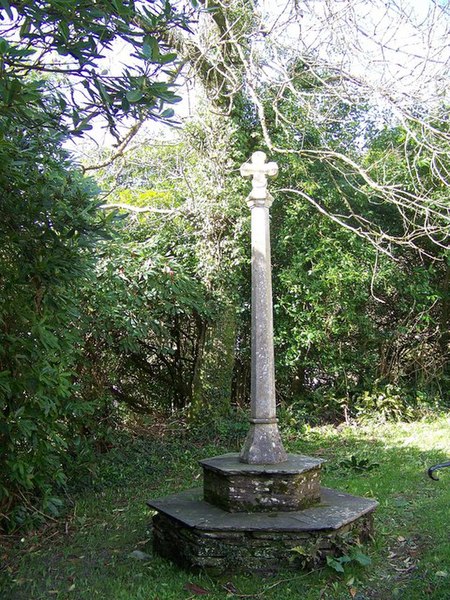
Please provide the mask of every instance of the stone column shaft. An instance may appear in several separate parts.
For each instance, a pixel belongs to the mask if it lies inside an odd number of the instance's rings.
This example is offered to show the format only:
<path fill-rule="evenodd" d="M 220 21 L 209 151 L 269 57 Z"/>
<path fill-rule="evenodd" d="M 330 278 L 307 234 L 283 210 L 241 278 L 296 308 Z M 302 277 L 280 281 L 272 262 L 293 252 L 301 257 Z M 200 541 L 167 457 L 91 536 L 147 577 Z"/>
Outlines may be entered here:
<path fill-rule="evenodd" d="M 251 397 L 251 419 L 276 419 L 274 354 L 273 343 L 273 316 L 269 222 L 269 206 L 257 206 L 251 207 L 252 241 L 252 345 L 251 370 L 252 374 Z"/>

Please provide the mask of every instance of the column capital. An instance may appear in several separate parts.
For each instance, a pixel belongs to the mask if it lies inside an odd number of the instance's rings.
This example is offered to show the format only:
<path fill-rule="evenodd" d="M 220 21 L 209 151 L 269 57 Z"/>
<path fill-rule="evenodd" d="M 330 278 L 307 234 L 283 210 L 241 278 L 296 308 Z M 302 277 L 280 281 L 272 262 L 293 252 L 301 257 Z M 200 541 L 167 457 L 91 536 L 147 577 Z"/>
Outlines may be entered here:
<path fill-rule="evenodd" d="M 256 207 L 263 207 L 270 208 L 273 203 L 273 197 L 270 193 L 266 192 L 266 196 L 263 198 L 256 198 L 252 195 L 253 189 L 247 198 L 246 201 L 249 208 L 252 209 Z"/>

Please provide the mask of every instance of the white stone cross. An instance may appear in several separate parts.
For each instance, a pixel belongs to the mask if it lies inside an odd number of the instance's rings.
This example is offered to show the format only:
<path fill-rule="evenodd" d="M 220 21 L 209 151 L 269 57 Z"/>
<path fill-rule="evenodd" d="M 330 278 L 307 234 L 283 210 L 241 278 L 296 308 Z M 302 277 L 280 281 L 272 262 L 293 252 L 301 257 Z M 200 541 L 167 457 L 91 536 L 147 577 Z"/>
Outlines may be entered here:
<path fill-rule="evenodd" d="M 279 434 L 276 416 L 275 381 L 273 335 L 273 325 L 269 209 L 272 203 L 272 198 L 267 190 L 267 177 L 277 175 L 278 167 L 276 163 L 266 163 L 266 155 L 262 152 L 255 152 L 252 156 L 251 163 L 245 163 L 240 170 L 242 177 L 252 177 L 252 189 L 247 199 L 251 214 L 252 268 L 252 326 L 251 371 L 251 408 L 250 429 L 245 443 L 240 455 L 240 460 L 245 463 L 256 464 L 276 464 L 286 461 L 287 457 Z"/>
<path fill-rule="evenodd" d="M 269 199 L 271 202 L 271 197 L 267 190 L 267 176 L 276 176 L 278 172 L 278 165 L 274 162 L 266 163 L 266 153 L 258 151 L 251 156 L 251 163 L 247 162 L 242 165 L 240 169 L 240 172 L 243 177 L 252 177 L 252 191 L 250 192 L 249 199 Z"/>

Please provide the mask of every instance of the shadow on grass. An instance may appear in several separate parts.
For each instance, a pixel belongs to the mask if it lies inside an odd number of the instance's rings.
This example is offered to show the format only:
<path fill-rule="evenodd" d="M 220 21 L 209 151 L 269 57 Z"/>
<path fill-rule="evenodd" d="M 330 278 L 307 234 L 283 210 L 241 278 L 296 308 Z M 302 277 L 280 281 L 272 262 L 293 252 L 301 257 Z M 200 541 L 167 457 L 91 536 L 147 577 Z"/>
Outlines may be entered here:
<path fill-rule="evenodd" d="M 450 551 L 448 519 L 450 502 L 450 472 L 441 474 L 440 482 L 431 481 L 425 473 L 430 465 L 448 459 L 450 423 L 442 419 L 438 422 L 337 429 L 327 428 L 287 434 L 286 445 L 289 451 L 318 456 L 327 460 L 322 479 L 324 484 L 353 494 L 377 498 L 380 504 L 376 512 L 375 539 L 367 551 L 372 559 L 372 565 L 364 569 L 352 567 L 342 576 L 327 568 L 311 574 L 286 572 L 265 582 L 260 577 L 234 573 L 212 580 L 205 574 L 192 576 L 151 554 L 150 514 L 145 507 L 145 500 L 201 484 L 198 459 L 238 449 L 241 439 L 224 437 L 211 440 L 187 437 L 183 439 L 128 438 L 124 436 L 113 450 L 99 460 L 91 487 L 77 492 L 72 513 L 62 522 L 53 524 L 40 532 L 27 534 L 11 545 L 4 558 L 2 597 L 14 599 L 62 598 L 73 599 L 110 598 L 114 600 L 178 600 L 202 595 L 214 599 L 242 597 L 290 599 L 301 593 L 302 600 L 350 598 L 353 593 L 360 600 L 402 598 L 409 600 L 427 598 L 450 599 Z"/>

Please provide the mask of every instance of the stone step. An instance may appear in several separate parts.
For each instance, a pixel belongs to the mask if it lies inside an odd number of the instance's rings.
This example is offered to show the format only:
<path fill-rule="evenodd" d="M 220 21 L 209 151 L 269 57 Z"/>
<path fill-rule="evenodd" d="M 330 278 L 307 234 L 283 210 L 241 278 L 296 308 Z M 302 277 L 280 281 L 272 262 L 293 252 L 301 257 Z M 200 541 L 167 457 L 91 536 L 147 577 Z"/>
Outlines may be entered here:
<path fill-rule="evenodd" d="M 240 462 L 238 454 L 231 453 L 200 461 L 203 468 L 204 482 L 204 500 L 229 512 L 255 512 L 294 511 L 303 509 L 320 501 L 320 471 L 323 460 L 301 455 L 289 454 L 286 461 L 272 465 L 257 465 Z"/>
<path fill-rule="evenodd" d="M 298 568 L 300 557 L 303 565 L 310 553 L 311 561 L 323 560 L 326 555 L 342 552 L 342 542 L 360 543 L 368 540 L 373 530 L 373 512 L 379 503 L 370 499 L 351 495 L 322 487 L 320 503 L 304 510 L 285 512 L 231 513 L 202 500 L 202 489 L 190 490 L 147 503 L 158 512 L 153 518 L 154 534 L 154 549 L 159 554 L 189 569 L 209 569 L 215 572 L 234 570 L 259 571 L 275 571 L 281 568 Z"/>

